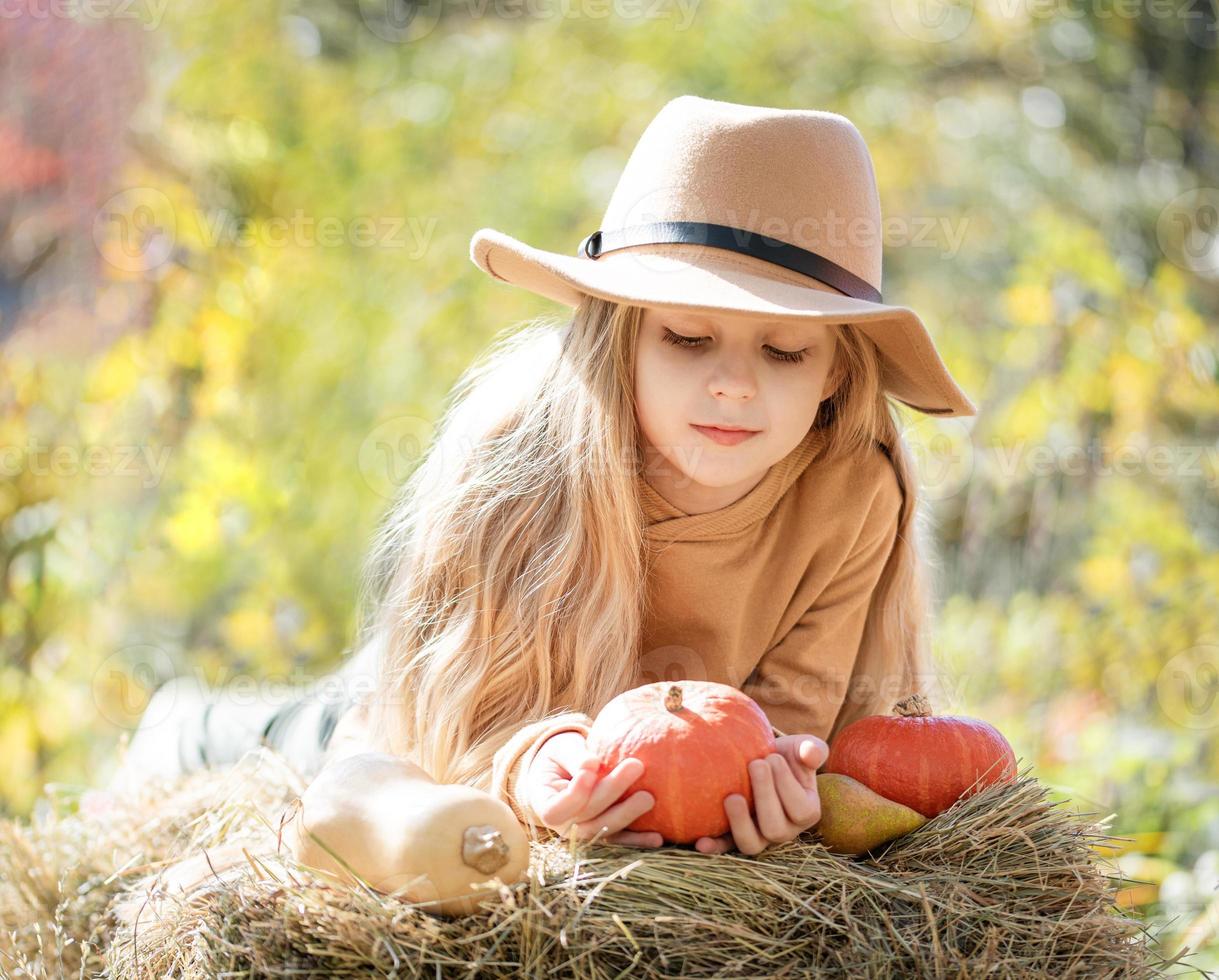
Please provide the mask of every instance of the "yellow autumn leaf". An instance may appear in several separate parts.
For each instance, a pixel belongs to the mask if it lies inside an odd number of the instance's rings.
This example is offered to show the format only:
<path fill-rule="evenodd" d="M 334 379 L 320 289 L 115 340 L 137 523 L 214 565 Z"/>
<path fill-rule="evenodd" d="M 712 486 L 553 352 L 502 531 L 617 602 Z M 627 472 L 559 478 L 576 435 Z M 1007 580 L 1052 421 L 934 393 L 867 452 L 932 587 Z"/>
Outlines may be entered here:
<path fill-rule="evenodd" d="M 1129 585 L 1129 571 L 1127 563 L 1120 557 L 1115 555 L 1099 555 L 1083 560 L 1078 569 L 1079 579 L 1087 591 L 1095 596 L 1116 596 L 1125 592 Z"/>
<path fill-rule="evenodd" d="M 0 758 L 5 761 L 0 767 L 0 797 L 8 800 L 10 805 L 25 806 L 32 798 L 35 786 L 30 777 L 35 771 L 37 760 L 37 732 L 28 708 L 22 704 L 10 703 L 0 708 Z"/>
<path fill-rule="evenodd" d="M 232 648 L 244 651 L 265 651 L 275 646 L 277 642 L 273 619 L 266 609 L 261 607 L 245 607 L 233 611 L 224 618 L 221 625 L 221 633 Z"/>
<path fill-rule="evenodd" d="M 177 508 L 165 522 L 164 536 L 178 553 L 187 558 L 197 557 L 212 551 L 220 544 L 222 536 L 215 502 L 198 490 L 191 490 L 182 495 Z"/>
<path fill-rule="evenodd" d="M 1053 300 L 1050 291 L 1041 283 L 1017 283 L 1004 291 L 1003 298 L 1004 308 L 1008 316 L 1017 327 L 1032 327 L 1045 324 L 1053 317 Z"/>
<path fill-rule="evenodd" d="M 209 310 L 200 320 L 197 336 L 201 358 L 207 372 L 218 374 L 227 379 L 233 377 L 245 350 L 246 332 L 242 323 L 220 310 Z"/>
<path fill-rule="evenodd" d="M 134 354 L 137 338 L 127 337 L 119 341 L 100 359 L 87 379 L 85 393 L 86 399 L 100 401 L 117 400 L 129 395 L 138 385 L 143 370 Z"/>

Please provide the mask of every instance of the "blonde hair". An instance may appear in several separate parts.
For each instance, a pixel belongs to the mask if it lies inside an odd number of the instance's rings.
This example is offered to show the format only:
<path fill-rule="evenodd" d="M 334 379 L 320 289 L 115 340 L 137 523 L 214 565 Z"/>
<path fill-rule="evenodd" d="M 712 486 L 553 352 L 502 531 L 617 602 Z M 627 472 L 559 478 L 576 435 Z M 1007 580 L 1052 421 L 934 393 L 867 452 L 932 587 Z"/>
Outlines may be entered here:
<path fill-rule="evenodd" d="M 512 334 L 500 335 L 454 386 L 434 440 L 403 487 L 373 541 L 361 588 L 361 639 L 383 643 L 369 719 L 374 738 L 387 751 L 409 756 L 437 780 L 489 787 L 491 756 L 522 724 L 576 708 L 594 715 L 609 699 L 638 684 L 641 631 L 644 620 L 645 527 L 635 482 L 642 465 L 634 397 L 635 346 L 642 309 L 589 296 L 566 318 L 539 317 Z M 899 648 L 912 677 L 922 662 L 923 601 L 912 529 L 915 501 L 911 466 L 879 383 L 878 353 L 867 337 L 845 324 L 840 330 L 841 383 L 820 406 L 813 424 L 829 429 L 827 452 L 853 452 L 878 442 L 889 448 L 904 496 L 897 543 L 875 592 L 863 634 L 862 663 L 870 663 L 875 650 Z M 863 714 L 889 710 L 888 691 L 861 706 Z"/>
<path fill-rule="evenodd" d="M 929 696 L 934 703 L 942 700 L 929 648 L 929 615 L 931 596 L 928 567 L 924 559 L 925 514 L 921 511 L 917 476 L 912 457 L 899 428 L 896 410 L 882 389 L 880 353 L 869 337 L 849 324 L 839 324 L 835 369 L 842 381 L 820 405 L 813 426 L 827 430 L 826 456 L 853 455 L 879 448 L 891 462 L 902 496 L 895 542 L 872 595 L 855 664 L 856 679 L 848 689 L 837 719 L 826 739 L 830 742 L 848 723 L 870 714 L 889 714 L 898 699 L 915 691 Z"/>

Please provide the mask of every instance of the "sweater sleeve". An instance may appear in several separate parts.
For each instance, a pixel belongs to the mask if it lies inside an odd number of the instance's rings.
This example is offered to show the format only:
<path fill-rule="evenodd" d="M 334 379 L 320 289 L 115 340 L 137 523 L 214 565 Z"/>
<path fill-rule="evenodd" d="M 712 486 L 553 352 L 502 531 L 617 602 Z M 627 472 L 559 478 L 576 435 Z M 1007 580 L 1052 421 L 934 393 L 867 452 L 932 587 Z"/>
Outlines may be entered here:
<path fill-rule="evenodd" d="M 766 713 L 777 733 L 816 735 L 826 741 L 841 727 L 839 715 L 859 706 L 847 700 L 855 689 L 891 685 L 893 672 L 901 668 L 896 662 L 864 663 L 860 657 L 860 644 L 871 598 L 896 541 L 902 493 L 895 480 L 884 482 L 882 491 L 874 498 L 855 542 L 832 580 L 783 638 L 765 653 L 741 689 L 752 697 Z"/>
<path fill-rule="evenodd" d="M 519 782 L 543 743 L 551 736 L 566 731 L 578 731 L 587 736 L 594 720 L 588 714 L 577 711 L 571 711 L 527 724 L 517 730 L 493 756 L 490 793 L 508 804 L 520 823 L 526 826 L 542 827 L 531 807 L 517 797 Z"/>

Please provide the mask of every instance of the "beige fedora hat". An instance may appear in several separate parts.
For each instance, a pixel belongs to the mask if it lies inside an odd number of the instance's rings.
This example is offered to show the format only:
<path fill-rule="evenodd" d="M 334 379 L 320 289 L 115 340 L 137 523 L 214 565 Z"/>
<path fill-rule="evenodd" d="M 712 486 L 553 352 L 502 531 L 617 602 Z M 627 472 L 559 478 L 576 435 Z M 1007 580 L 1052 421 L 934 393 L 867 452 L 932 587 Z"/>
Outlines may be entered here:
<path fill-rule="evenodd" d="M 945 416 L 976 415 L 975 406 L 952 378 L 919 316 L 909 308 L 881 302 L 882 224 L 873 164 L 862 135 L 848 118 L 829 111 L 756 107 L 683 94 L 665 104 L 644 130 L 622 171 L 600 225 L 568 255 L 539 249 L 489 227 L 475 231 L 470 246 L 471 261 L 491 276 L 575 308 L 586 294 L 633 305 L 771 318 L 849 322 L 868 335 L 882 354 L 882 386 L 892 397 L 921 412 Z"/>

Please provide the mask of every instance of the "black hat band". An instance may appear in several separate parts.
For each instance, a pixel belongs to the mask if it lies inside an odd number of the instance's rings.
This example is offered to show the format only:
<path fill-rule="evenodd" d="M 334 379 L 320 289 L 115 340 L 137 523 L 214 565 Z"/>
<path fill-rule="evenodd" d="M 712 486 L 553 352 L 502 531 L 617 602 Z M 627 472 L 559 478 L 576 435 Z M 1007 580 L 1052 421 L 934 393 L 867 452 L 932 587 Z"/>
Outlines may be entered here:
<path fill-rule="evenodd" d="M 766 261 L 813 278 L 853 298 L 878 303 L 882 303 L 881 292 L 865 280 L 822 255 L 756 232 L 724 225 L 685 221 L 667 221 L 633 226 L 621 229 L 594 231 L 581 242 L 576 252 L 595 259 L 609 251 L 644 244 L 696 244 L 729 250 Z"/>

